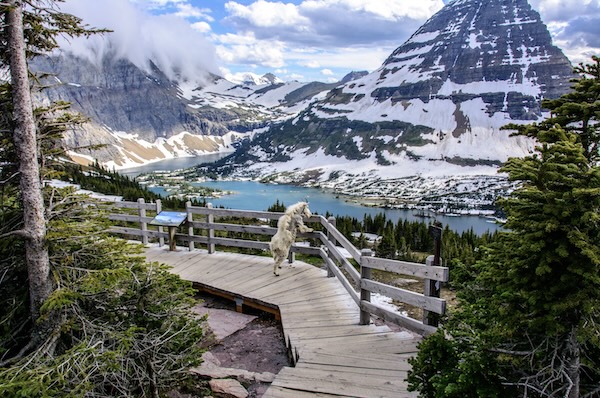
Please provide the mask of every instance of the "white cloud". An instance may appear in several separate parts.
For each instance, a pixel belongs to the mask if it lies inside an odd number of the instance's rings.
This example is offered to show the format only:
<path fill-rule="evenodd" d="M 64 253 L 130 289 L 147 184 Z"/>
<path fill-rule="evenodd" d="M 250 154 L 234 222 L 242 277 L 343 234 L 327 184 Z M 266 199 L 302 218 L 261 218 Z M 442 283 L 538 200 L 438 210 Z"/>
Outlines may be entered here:
<path fill-rule="evenodd" d="M 541 14 L 543 21 L 567 21 L 585 14 L 581 11 L 592 11 L 595 7 L 596 11 L 600 8 L 600 3 L 596 0 L 529 0 L 531 6 Z"/>
<path fill-rule="evenodd" d="M 195 7 L 190 4 L 185 3 L 181 3 L 176 6 L 178 11 L 175 14 L 176 16 L 184 18 L 190 18 L 205 19 L 206 21 L 213 22 L 214 18 L 210 15 L 211 9 L 202 9 Z"/>
<path fill-rule="evenodd" d="M 334 74 L 332 70 L 328 69 L 323 69 L 321 70 L 321 74 L 322 74 L 326 76 L 330 76 Z"/>
<path fill-rule="evenodd" d="M 246 6 L 230 0 L 225 6 L 230 15 L 225 19 L 241 31 L 253 31 L 258 39 L 276 38 L 292 45 L 305 45 L 332 48 L 378 42 L 388 43 L 393 41 L 398 46 L 398 37 L 407 37 L 435 12 L 443 7 L 443 0 L 348 0 L 304 0 L 298 4 L 259 0 Z"/>
<path fill-rule="evenodd" d="M 429 0 L 421 0 L 419 1 L 411 0 L 328 0 L 308 0 L 301 3 L 300 8 L 307 11 L 320 11 L 335 9 L 340 9 L 349 11 L 355 13 L 360 13 L 377 17 L 391 21 L 397 21 L 405 17 L 422 20 L 428 18 L 434 13 L 440 10 L 443 5 L 443 1 Z"/>
<path fill-rule="evenodd" d="M 256 64 L 272 68 L 280 68 L 286 65 L 284 58 L 284 44 L 276 41 L 258 40 L 250 33 L 245 35 L 225 34 L 227 35 L 215 35 L 214 38 L 219 43 L 217 46 L 217 54 L 223 62 L 233 64 Z"/>
<path fill-rule="evenodd" d="M 196 22 L 191 24 L 190 26 L 194 29 L 202 33 L 209 33 L 211 30 L 212 29 L 209 23 L 202 21 L 198 22 Z"/>
<path fill-rule="evenodd" d="M 101 37 L 95 37 L 83 44 L 80 39 L 63 42 L 68 49 L 91 60 L 97 60 L 108 53 L 129 59 L 141 67 L 148 67 L 149 57 L 171 77 L 178 73 L 187 76 L 197 75 L 200 68 L 218 72 L 220 61 L 232 69 L 261 68 L 268 71 L 279 69 L 282 77 L 296 80 L 333 78 L 326 70 L 337 76 L 340 71 L 377 69 L 388 56 L 449 0 L 283 0 L 231 0 L 217 3 L 198 0 L 69 0 L 64 3 L 64 9 L 83 18 L 84 22 L 96 27 L 107 27 L 116 31 Z M 600 0 L 528 0 L 533 8 L 539 11 L 555 42 L 574 63 L 589 62 L 591 54 L 600 54 Z M 222 19 L 218 10 L 222 6 L 227 15 Z"/>
<path fill-rule="evenodd" d="M 141 4 L 149 8 L 162 8 L 170 5 L 174 5 L 184 3 L 186 3 L 190 0 L 132 0 L 133 3 Z"/>
<path fill-rule="evenodd" d="M 321 67 L 321 65 L 318 61 L 314 60 L 312 60 L 305 62 L 301 62 L 299 63 L 300 65 L 305 67 L 312 68 L 316 69 Z"/>
<path fill-rule="evenodd" d="M 231 17 L 247 20 L 253 25 L 261 27 L 279 27 L 284 26 L 293 27 L 305 25 L 309 22 L 306 18 L 301 16 L 298 10 L 298 7 L 291 3 L 286 4 L 279 2 L 268 2 L 263 0 L 258 0 L 247 7 L 234 1 L 230 1 L 225 4 L 225 8 L 229 13 Z"/>
<path fill-rule="evenodd" d="M 199 32 L 191 27 L 189 23 L 183 19 L 172 15 L 152 15 L 128 1 L 116 0 L 70 0 L 62 4 L 61 9 L 82 18 L 85 23 L 91 26 L 111 29 L 113 32 L 102 35 L 95 35 L 90 38 L 60 39 L 61 49 L 85 58 L 98 65 L 105 56 L 127 59 L 144 70 L 150 71 L 150 61 L 154 62 L 169 78 L 202 81 L 207 72 L 218 72 L 216 53 L 213 45 Z M 153 1 L 157 4 L 175 3 L 173 1 Z"/>
<path fill-rule="evenodd" d="M 296 80 L 301 81 L 305 79 L 305 76 L 301 74 L 293 73 L 286 76 L 285 77 L 290 79 L 291 80 Z"/>
<path fill-rule="evenodd" d="M 529 0 L 532 7 L 539 12 L 542 19 L 547 25 L 553 38 L 554 44 L 561 48 L 574 65 L 581 62 L 589 64 L 591 55 L 596 55 L 600 54 L 600 1 L 596 0 Z"/>
<path fill-rule="evenodd" d="M 385 59 L 429 18 L 443 7 L 450 0 L 305 0 L 292 2 L 257 0 L 253 1 L 228 1 L 226 8 L 228 15 L 225 20 L 239 32 L 252 33 L 253 40 L 275 40 L 280 46 L 282 62 L 288 65 L 294 64 L 306 68 L 318 69 L 371 70 L 377 69 Z M 596 0 L 530 0 L 531 6 L 540 12 L 543 20 L 547 23 L 555 44 L 561 47 L 570 60 L 575 63 L 589 61 L 589 55 L 600 53 L 600 1 Z"/>
<path fill-rule="evenodd" d="M 327 69 L 335 68 L 349 71 L 352 70 L 367 70 L 371 71 L 380 67 L 385 59 L 386 59 L 396 47 L 393 46 L 389 47 L 373 47 L 351 48 L 341 48 L 330 51 L 322 51 L 317 49 L 298 51 L 288 51 L 285 53 L 287 61 L 303 66 L 309 63 L 313 62 L 318 65 L 327 66 Z"/>

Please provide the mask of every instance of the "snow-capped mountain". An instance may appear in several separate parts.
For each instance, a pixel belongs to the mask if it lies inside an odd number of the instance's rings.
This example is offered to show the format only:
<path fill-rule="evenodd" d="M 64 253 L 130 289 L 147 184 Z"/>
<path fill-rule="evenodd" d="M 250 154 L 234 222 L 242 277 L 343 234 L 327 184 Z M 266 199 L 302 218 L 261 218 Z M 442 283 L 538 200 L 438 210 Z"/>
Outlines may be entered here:
<path fill-rule="evenodd" d="M 226 79 L 232 82 L 237 84 L 248 85 L 264 85 L 281 84 L 285 82 L 279 78 L 272 73 L 268 73 L 261 76 L 251 72 L 243 72 L 238 74 L 231 74 L 226 76 Z"/>
<path fill-rule="evenodd" d="M 71 102 L 73 109 L 89 117 L 91 121 L 81 129 L 67 133 L 65 139 L 73 157 L 82 162 L 96 159 L 110 167 L 122 168 L 169 158 L 209 153 L 234 151 L 232 143 L 265 129 L 271 121 L 288 118 L 304 108 L 313 97 L 330 89 L 332 85 L 291 82 L 285 83 L 271 73 L 261 76 L 246 74 L 246 81 L 239 83 L 231 82 L 221 77 L 205 73 L 194 80 L 172 80 L 152 62 L 148 69 L 142 69 L 128 60 L 107 56 L 98 64 L 66 52 L 49 57 L 38 57 L 31 64 L 33 71 L 53 74 L 46 82 L 50 87 L 41 93 L 41 100 L 65 100 Z M 93 150 L 80 148 L 104 143 L 104 148 Z"/>
<path fill-rule="evenodd" d="M 509 132 L 499 129 L 509 123 L 532 123 L 545 117 L 541 104 L 542 98 L 556 98 L 570 89 L 569 79 L 573 77 L 571 65 L 560 49 L 553 45 L 547 28 L 526 0 L 455 0 L 434 15 L 403 44 L 392 53 L 379 69 L 333 89 L 321 100 L 312 103 L 295 117 L 273 127 L 267 132 L 256 137 L 246 152 L 229 162 L 242 163 L 246 174 L 250 169 L 257 176 L 283 181 L 311 182 L 344 191 L 348 180 L 367 178 L 372 182 L 417 176 L 425 178 L 444 178 L 452 176 L 494 175 L 499 164 L 511 156 L 523 156 L 532 149 L 532 141 L 518 137 L 509 137 Z M 386 190 L 375 190 L 384 195 Z"/>

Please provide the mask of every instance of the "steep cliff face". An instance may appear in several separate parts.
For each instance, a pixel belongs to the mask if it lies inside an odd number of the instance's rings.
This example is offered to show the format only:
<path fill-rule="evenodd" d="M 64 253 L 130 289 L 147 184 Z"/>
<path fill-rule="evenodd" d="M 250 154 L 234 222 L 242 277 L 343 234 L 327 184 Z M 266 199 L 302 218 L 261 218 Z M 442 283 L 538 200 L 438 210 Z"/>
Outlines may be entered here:
<path fill-rule="evenodd" d="M 195 109 L 191 107 L 192 103 L 181 96 L 178 84 L 169 80 L 161 71 L 152 65 L 150 73 L 143 71 L 128 61 L 121 59 L 105 59 L 101 65 L 95 65 L 84 59 L 74 59 L 68 56 L 36 58 L 33 65 L 35 70 L 53 73 L 61 84 L 54 87 L 46 92 L 50 99 L 66 99 L 70 101 L 74 109 L 87 115 L 96 123 L 115 131 L 123 131 L 134 134 L 138 134 L 141 139 L 152 141 L 159 137 L 169 137 L 184 131 L 198 134 L 213 135 L 223 135 L 232 129 L 248 130 L 253 125 L 243 125 L 235 113 L 225 110 L 219 110 L 209 107 Z"/>
<path fill-rule="evenodd" d="M 558 48 L 552 45 L 551 37 L 539 14 L 531 8 L 526 0 L 479 1 L 471 0 L 458 0 L 451 3 L 428 21 L 403 45 L 394 51 L 379 70 L 379 78 L 384 80 L 388 74 L 390 83 L 381 84 L 371 92 L 371 97 L 382 103 L 389 99 L 394 103 L 417 99 L 426 102 L 436 99 L 449 99 L 456 103 L 465 102 L 474 98 L 481 98 L 489 115 L 504 110 L 515 120 L 536 120 L 540 115 L 539 98 L 554 98 L 566 92 L 569 87 L 568 79 L 572 76 L 570 63 Z"/>
<path fill-rule="evenodd" d="M 500 128 L 508 123 L 530 123 L 544 118 L 541 102 L 542 98 L 555 98 L 569 90 L 569 79 L 573 77 L 571 65 L 560 49 L 553 45 L 547 28 L 526 0 L 457 0 L 450 3 L 418 29 L 411 38 L 393 52 L 378 70 L 333 89 L 323 100 L 314 103 L 295 118 L 275 127 L 257 139 L 249 149 L 247 159 L 254 159 L 256 169 L 289 171 L 283 160 L 306 158 L 319 153 L 320 158 L 308 163 L 313 169 L 334 170 L 339 159 L 358 160 L 372 159 L 373 167 L 383 174 L 396 177 L 431 172 L 438 173 L 443 164 L 463 166 L 463 172 L 481 172 L 471 167 L 498 165 L 510 156 L 521 156 L 531 149 L 531 141 L 512 137 Z M 355 168 L 347 167 L 339 171 L 346 172 Z"/>
<path fill-rule="evenodd" d="M 237 85 L 215 75 L 208 75 L 199 82 L 169 80 L 162 71 L 150 62 L 148 70 L 142 70 L 127 60 L 107 57 L 98 65 L 81 58 L 77 58 L 67 52 L 56 56 L 36 58 L 30 65 L 35 72 L 51 74 L 44 80 L 50 87 L 41 94 L 42 100 L 63 100 L 71 102 L 73 110 L 82 113 L 92 120 L 81 129 L 68 132 L 64 140 L 70 148 L 79 148 L 86 145 L 104 144 L 104 148 L 97 150 L 74 149 L 80 155 L 78 159 L 96 159 L 111 166 L 121 167 L 174 157 L 221 151 L 232 151 L 230 144 L 251 131 L 265 127 L 272 119 L 288 115 L 287 110 L 271 109 L 279 104 L 288 93 L 302 87 L 299 83 L 282 84 L 274 75 L 266 75 L 260 85 Z"/>

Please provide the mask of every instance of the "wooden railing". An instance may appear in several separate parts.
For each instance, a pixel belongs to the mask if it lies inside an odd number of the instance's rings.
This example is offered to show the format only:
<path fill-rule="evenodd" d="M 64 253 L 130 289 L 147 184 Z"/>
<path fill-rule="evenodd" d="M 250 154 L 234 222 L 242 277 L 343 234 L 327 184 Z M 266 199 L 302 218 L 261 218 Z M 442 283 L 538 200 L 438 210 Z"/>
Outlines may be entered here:
<path fill-rule="evenodd" d="M 289 261 L 293 262 L 295 253 L 320 256 L 324 261 L 329 277 L 337 277 L 361 311 L 360 324 L 369 324 L 371 315 L 375 315 L 424 335 L 432 333 L 436 330 L 436 326 L 428 324 L 427 315 L 424 316 L 425 322 L 395 312 L 371 302 L 371 294 L 376 293 L 421 309 L 425 313 L 445 314 L 446 300 L 396 287 L 373 280 L 371 270 L 379 270 L 422 279 L 427 287 L 431 281 L 447 282 L 449 275 L 448 268 L 374 257 L 370 249 L 358 250 L 335 226 L 335 218 L 326 219 L 321 216 L 315 215 L 303 221 L 308 224 L 320 224 L 323 228 L 315 228 L 314 232 L 301 234 L 297 237 L 319 242 L 318 246 L 294 244 L 291 249 Z M 268 237 L 274 235 L 278 229 L 268 225 L 270 220 L 276 220 L 283 214 L 276 212 L 253 211 L 213 208 L 210 204 L 205 207 L 194 207 L 188 202 L 186 206 L 187 222 L 181 228 L 182 232 L 174 234 L 176 241 L 185 244 L 189 250 L 194 250 L 196 244 L 204 245 L 209 253 L 214 253 L 217 246 L 257 249 L 265 251 L 269 250 Z M 121 209 L 119 213 L 112 212 L 108 219 L 127 224 L 110 228 L 110 232 L 126 236 L 138 237 L 142 243 L 147 244 L 151 238 L 163 245 L 168 236 L 163 227 L 148 225 L 154 216 L 161 211 L 161 202 L 146 203 L 141 199 L 136 202 L 115 202 L 113 210 Z M 266 237 L 264 241 L 222 237 L 215 235 L 216 231 L 244 233 Z M 248 223 L 244 224 L 221 222 L 228 218 L 254 220 L 253 224 Z M 358 266 L 358 270 L 339 248 L 344 248 Z M 429 257 L 427 263 L 431 265 L 433 256 Z"/>

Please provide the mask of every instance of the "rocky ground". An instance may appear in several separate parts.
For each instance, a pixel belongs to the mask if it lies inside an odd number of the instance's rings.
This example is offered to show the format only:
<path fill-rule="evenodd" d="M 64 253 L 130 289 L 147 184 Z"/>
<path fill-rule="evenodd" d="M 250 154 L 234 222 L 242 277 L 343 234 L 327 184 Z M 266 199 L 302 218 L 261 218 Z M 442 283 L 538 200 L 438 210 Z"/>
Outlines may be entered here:
<path fill-rule="evenodd" d="M 208 314 L 209 337 L 207 341 L 207 351 L 203 356 L 203 363 L 200 367 L 192 369 L 192 373 L 196 375 L 200 384 L 208 384 L 214 397 L 239 397 L 260 398 L 283 366 L 290 366 L 280 323 L 274 319 L 272 315 L 261 312 L 250 312 L 243 314 L 235 313 L 235 303 L 226 300 L 206 295 L 197 297 L 203 302 L 194 309 L 199 314 Z M 193 394 L 178 394 L 182 398 L 198 397 L 197 392 Z"/>

